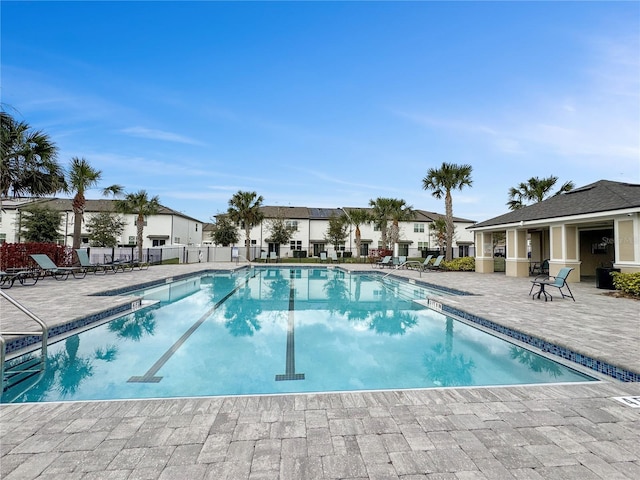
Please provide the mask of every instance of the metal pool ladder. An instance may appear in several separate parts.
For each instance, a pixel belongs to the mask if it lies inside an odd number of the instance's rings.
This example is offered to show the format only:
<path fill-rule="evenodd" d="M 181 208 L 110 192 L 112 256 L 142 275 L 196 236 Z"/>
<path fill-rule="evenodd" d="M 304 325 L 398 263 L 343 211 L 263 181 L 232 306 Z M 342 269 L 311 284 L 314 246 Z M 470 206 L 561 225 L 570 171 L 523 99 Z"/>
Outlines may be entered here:
<path fill-rule="evenodd" d="M 23 369 L 18 372 L 24 379 L 43 372 L 45 368 L 47 355 L 47 342 L 49 330 L 48 326 L 36 315 L 3 291 L 0 291 L 0 297 L 6 300 L 38 324 L 40 328 L 40 332 L 28 331 L 0 331 L 0 379 L 2 383 L 2 391 L 4 391 L 5 385 L 5 367 L 6 345 L 4 335 L 18 335 L 41 336 L 42 340 L 41 353 L 39 364 L 39 368 L 37 370 L 29 368 Z"/>

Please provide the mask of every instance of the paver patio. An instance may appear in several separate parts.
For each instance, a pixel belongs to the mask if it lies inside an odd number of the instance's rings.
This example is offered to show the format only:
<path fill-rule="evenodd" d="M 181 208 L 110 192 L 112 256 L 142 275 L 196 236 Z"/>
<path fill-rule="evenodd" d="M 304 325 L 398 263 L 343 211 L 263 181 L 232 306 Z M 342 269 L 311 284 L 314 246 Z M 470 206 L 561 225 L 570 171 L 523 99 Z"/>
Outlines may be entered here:
<path fill-rule="evenodd" d="M 613 397 L 640 396 L 640 384 L 608 380 L 585 384 L 255 396 L 2 405 L 0 413 L 0 476 L 4 479 L 276 479 L 491 479 L 640 479 L 640 410 L 624 405 Z M 577 301 L 554 299 L 553 303 L 530 299 L 528 279 L 508 278 L 501 274 L 434 272 L 421 274 L 424 281 L 467 291 L 475 295 L 442 299 L 442 303 L 632 371 L 640 372 L 640 301 L 610 297 L 589 282 L 571 285 Z M 15 287 L 7 292 L 51 324 L 61 324 L 132 300 L 121 297 L 89 297 L 92 293 L 206 269 L 236 268 L 235 264 L 157 265 L 147 270 L 61 282 L 46 278 L 33 287 Z M 5 330 L 24 323 L 24 318 L 1 302 L 0 323 Z M 399 271 L 392 273 L 420 279 L 418 272 Z"/>

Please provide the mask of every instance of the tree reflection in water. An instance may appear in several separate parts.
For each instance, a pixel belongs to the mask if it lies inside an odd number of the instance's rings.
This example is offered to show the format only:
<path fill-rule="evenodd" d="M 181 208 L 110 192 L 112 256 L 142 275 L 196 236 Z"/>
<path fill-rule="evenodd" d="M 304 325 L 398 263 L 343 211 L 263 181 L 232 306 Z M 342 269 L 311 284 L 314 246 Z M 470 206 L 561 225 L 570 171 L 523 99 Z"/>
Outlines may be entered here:
<path fill-rule="evenodd" d="M 462 354 L 454 355 L 453 350 L 454 326 L 452 318 L 446 317 L 445 342 L 436 344 L 432 349 L 432 354 L 425 354 L 423 358 L 423 363 L 426 368 L 429 379 L 435 384 L 441 386 L 455 386 L 472 385 L 473 378 L 472 373 L 475 368 L 474 360 L 465 358 Z"/>
<path fill-rule="evenodd" d="M 348 313 L 350 304 L 349 297 L 349 290 L 345 280 L 344 272 L 339 271 L 335 271 L 333 275 L 326 281 L 323 287 L 329 306 L 328 308 L 331 313 L 336 313 L 343 314 Z"/>
<path fill-rule="evenodd" d="M 128 315 L 115 319 L 108 324 L 109 331 L 116 334 L 119 338 L 124 338 L 135 341 L 140 341 L 143 336 L 148 335 L 153 335 L 156 327 L 155 312 L 149 308 L 145 308 Z"/>
<path fill-rule="evenodd" d="M 514 346 L 512 346 L 510 350 L 510 355 L 512 359 L 516 359 L 520 363 L 529 367 L 533 372 L 545 372 L 551 375 L 555 378 L 563 375 L 559 365 L 552 361 L 525 349 Z"/>
<path fill-rule="evenodd" d="M 410 306 L 407 302 L 398 297 L 395 293 L 390 293 L 387 286 L 383 284 L 383 288 L 381 292 L 381 300 L 380 302 L 381 308 L 372 313 L 371 319 L 369 325 L 369 329 L 381 334 L 394 335 L 403 335 L 411 328 L 415 326 L 418 322 L 416 315 L 407 310 Z"/>
<path fill-rule="evenodd" d="M 74 395 L 84 380 L 94 375 L 94 360 L 109 362 L 115 360 L 117 353 L 117 348 L 111 344 L 103 348 L 97 347 L 93 356 L 84 356 L 78 355 L 80 340 L 79 335 L 72 335 L 65 340 L 64 349 L 47 356 L 45 370 L 37 383 L 30 389 L 18 397 L 21 401 L 34 402 L 45 400 L 48 392 L 57 390 L 62 398 Z"/>
<path fill-rule="evenodd" d="M 261 329 L 260 321 L 256 317 L 263 312 L 258 300 L 251 298 L 251 289 L 246 285 L 238 295 L 231 296 L 225 303 L 224 319 L 227 319 L 225 326 L 233 337 L 246 336 L 252 336 Z"/>

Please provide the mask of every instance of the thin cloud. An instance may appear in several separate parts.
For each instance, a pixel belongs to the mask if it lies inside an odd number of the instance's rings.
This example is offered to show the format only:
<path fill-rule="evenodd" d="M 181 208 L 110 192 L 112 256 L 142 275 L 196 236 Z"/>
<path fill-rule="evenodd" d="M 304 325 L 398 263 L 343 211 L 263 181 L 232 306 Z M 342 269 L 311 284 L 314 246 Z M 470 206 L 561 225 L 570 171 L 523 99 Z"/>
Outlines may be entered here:
<path fill-rule="evenodd" d="M 151 139 L 177 143 L 187 144 L 197 146 L 206 146 L 206 144 L 197 140 L 177 134 L 160 130 L 150 129 L 143 127 L 132 127 L 130 128 L 122 129 L 120 132 L 134 137 Z"/>

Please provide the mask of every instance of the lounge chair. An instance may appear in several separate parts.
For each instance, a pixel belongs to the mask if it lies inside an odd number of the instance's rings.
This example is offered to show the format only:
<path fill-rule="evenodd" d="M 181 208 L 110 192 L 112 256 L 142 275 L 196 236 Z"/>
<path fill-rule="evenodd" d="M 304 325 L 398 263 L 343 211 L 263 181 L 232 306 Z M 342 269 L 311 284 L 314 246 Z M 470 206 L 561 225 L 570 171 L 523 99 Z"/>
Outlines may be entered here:
<path fill-rule="evenodd" d="M 118 269 L 123 272 L 128 271 L 133 271 L 133 265 L 126 259 L 121 259 L 115 260 L 112 255 L 106 254 L 104 256 L 105 260 L 104 265 L 108 266 L 109 268 L 113 268 L 116 273 Z"/>
<path fill-rule="evenodd" d="M 397 269 L 405 267 L 406 262 L 408 257 L 404 256 L 399 256 L 397 257 L 393 257 L 392 264 L 392 266 L 396 268 Z"/>
<path fill-rule="evenodd" d="M 440 271 L 442 269 L 440 265 L 444 258 L 444 255 L 440 255 L 434 260 L 433 264 L 427 265 L 425 269 L 425 270 L 429 270 Z"/>
<path fill-rule="evenodd" d="M 266 263 L 268 259 L 268 253 L 266 251 L 262 251 L 260 256 L 260 260 L 264 263 Z"/>
<path fill-rule="evenodd" d="M 379 268 L 383 268 L 386 266 L 392 266 L 392 256 L 388 255 L 390 256 L 384 256 L 383 259 L 373 264 L 373 266 L 378 266 Z"/>
<path fill-rule="evenodd" d="M 278 256 L 276 252 L 274 251 L 273 251 L 269 253 L 269 260 L 277 263 L 278 261 Z"/>
<path fill-rule="evenodd" d="M 0 288 L 4 289 L 8 289 L 12 287 L 16 281 L 25 286 L 35 285 L 39 279 L 39 275 L 37 271 L 27 270 L 17 270 L 9 272 L 0 271 Z"/>
<path fill-rule="evenodd" d="M 423 271 L 427 268 L 433 256 L 433 255 L 429 254 L 424 260 L 423 262 L 417 261 L 409 261 L 405 264 L 408 269 L 413 269 Z"/>
<path fill-rule="evenodd" d="M 95 264 L 90 262 L 89 256 L 86 250 L 82 249 L 76 249 L 75 251 L 81 266 L 87 269 L 87 272 L 91 272 L 95 274 L 104 274 L 109 271 L 113 273 L 117 273 L 117 268 L 112 264 Z"/>
<path fill-rule="evenodd" d="M 575 299 L 566 280 L 573 268 L 565 267 L 560 269 L 560 270 L 556 276 L 539 276 L 532 280 L 532 286 L 529 293 L 534 300 L 537 294 L 538 300 L 542 294 L 547 302 L 547 296 L 552 302 L 553 298 L 552 295 L 546 291 L 546 287 L 553 287 L 558 288 L 562 298 L 569 297 L 575 302 Z M 564 288 L 569 292 L 566 294 L 561 290 Z M 538 290 L 534 293 L 533 291 L 536 286 L 538 286 Z"/>
<path fill-rule="evenodd" d="M 338 263 L 339 261 L 337 254 L 334 250 L 333 252 L 330 253 L 329 257 L 332 262 Z"/>
<path fill-rule="evenodd" d="M 328 258 L 327 257 L 327 253 L 325 252 L 320 252 L 319 255 L 319 259 L 321 263 L 327 262 Z"/>
<path fill-rule="evenodd" d="M 37 264 L 43 276 L 49 275 L 53 277 L 57 280 L 66 280 L 71 273 L 74 278 L 80 279 L 86 277 L 87 269 L 84 267 L 59 267 L 45 254 L 32 254 L 31 257 Z"/>

